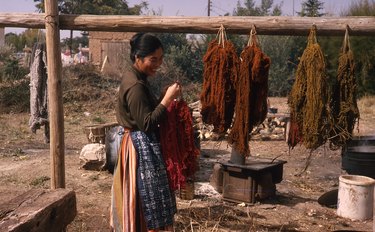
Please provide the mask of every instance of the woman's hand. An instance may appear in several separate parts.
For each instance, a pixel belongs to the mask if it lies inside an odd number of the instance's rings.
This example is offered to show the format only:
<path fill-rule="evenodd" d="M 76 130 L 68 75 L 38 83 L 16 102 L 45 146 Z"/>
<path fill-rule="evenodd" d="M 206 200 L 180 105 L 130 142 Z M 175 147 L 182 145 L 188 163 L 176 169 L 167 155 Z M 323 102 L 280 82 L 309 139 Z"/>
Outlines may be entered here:
<path fill-rule="evenodd" d="M 165 107 L 168 107 L 171 102 L 175 99 L 179 97 L 181 95 L 182 89 L 181 85 L 179 83 L 175 83 L 168 87 L 168 88 L 161 102 Z"/>

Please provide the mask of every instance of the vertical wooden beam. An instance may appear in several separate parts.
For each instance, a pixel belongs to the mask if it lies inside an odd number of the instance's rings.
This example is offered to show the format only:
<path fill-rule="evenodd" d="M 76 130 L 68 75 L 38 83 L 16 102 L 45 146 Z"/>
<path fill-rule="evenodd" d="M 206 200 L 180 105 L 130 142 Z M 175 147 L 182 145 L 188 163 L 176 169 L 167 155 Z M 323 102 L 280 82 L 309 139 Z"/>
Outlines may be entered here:
<path fill-rule="evenodd" d="M 4 28 L 0 26 L 0 46 L 4 46 L 5 42 L 5 28 Z"/>
<path fill-rule="evenodd" d="M 62 64 L 61 59 L 60 36 L 58 5 L 57 0 L 44 0 L 45 8 L 45 20 L 46 36 L 47 58 L 48 82 L 48 99 L 49 109 L 50 131 L 50 147 L 51 169 L 51 189 L 61 188 L 65 188 L 65 175 L 64 152 L 65 147 L 64 144 L 64 119 L 62 95 Z"/>

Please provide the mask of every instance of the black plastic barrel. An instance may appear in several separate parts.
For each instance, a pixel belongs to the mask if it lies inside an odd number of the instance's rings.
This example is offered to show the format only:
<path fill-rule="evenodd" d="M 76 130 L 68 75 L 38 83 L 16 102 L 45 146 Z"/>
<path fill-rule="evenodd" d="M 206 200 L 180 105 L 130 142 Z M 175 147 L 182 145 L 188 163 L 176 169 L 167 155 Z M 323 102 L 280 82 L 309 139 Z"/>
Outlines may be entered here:
<path fill-rule="evenodd" d="M 342 156 L 342 169 L 346 170 L 348 174 L 355 175 L 361 175 L 373 178 L 375 178 L 375 145 L 360 145 L 356 146 L 349 146 L 343 149 Z"/>
<path fill-rule="evenodd" d="M 362 146 L 375 146 L 375 136 L 354 136 L 347 144 L 348 149 L 349 148 L 351 147 Z"/>

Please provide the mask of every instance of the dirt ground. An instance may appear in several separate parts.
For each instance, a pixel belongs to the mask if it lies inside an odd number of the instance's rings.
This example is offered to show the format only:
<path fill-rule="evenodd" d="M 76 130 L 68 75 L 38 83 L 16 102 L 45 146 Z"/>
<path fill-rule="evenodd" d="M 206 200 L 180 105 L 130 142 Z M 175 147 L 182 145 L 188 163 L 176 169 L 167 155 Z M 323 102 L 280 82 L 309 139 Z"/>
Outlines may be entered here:
<path fill-rule="evenodd" d="M 177 197 L 178 205 L 178 212 L 175 218 L 176 222 L 175 227 L 176 231 L 372 231 L 373 224 L 372 220 L 358 221 L 338 217 L 335 208 L 331 208 L 320 205 L 317 200 L 323 193 L 338 187 L 338 177 L 345 172 L 341 168 L 341 158 L 340 151 L 332 151 L 325 145 L 312 153 L 310 163 L 306 171 L 300 174 L 305 167 L 310 152 L 300 145 L 290 151 L 284 140 L 250 140 L 251 155 L 248 159 L 256 157 L 263 158 L 277 158 L 288 162 L 284 165 L 282 182 L 276 185 L 276 197 L 252 204 L 240 204 L 223 200 L 222 195 L 214 190 L 209 181 L 214 165 L 218 160 L 229 159 L 231 150 L 224 141 L 201 141 L 200 169 L 196 175 L 195 186 L 195 195 L 193 200 L 183 200 Z M 112 182 L 112 175 L 106 171 L 91 171 L 82 169 L 79 158 L 80 151 L 88 142 L 82 127 L 98 121 L 111 122 L 115 121 L 113 111 L 86 110 L 82 113 L 65 108 L 65 170 L 66 188 L 74 190 L 76 194 L 78 213 L 74 221 L 68 226 L 67 231 L 71 232 L 100 231 L 110 231 L 109 224 L 110 191 Z M 50 162 L 49 145 L 44 143 L 43 134 L 43 129 L 38 130 L 36 134 L 31 133 L 28 126 L 29 115 L 25 113 L 17 114 L 0 114 L 0 204 L 1 204 L 32 188 L 50 188 Z M 361 118 L 358 130 L 354 134 L 369 135 L 375 135 L 375 99 L 370 97 L 371 103 L 360 104 Z M 270 98 L 271 106 L 277 107 L 280 112 L 287 112 L 286 98 Z"/>

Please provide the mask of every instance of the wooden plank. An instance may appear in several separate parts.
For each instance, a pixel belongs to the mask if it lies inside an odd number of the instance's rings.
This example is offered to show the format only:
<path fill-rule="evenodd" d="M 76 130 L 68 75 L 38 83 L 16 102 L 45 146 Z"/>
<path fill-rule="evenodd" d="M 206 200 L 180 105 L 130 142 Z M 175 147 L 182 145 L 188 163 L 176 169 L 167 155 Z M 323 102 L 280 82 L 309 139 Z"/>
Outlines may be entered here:
<path fill-rule="evenodd" d="M 33 189 L 24 194 L 21 195 L 15 198 L 14 198 L 8 202 L 4 203 L 1 205 L 0 206 L 0 220 L 2 220 L 5 216 L 19 207 L 25 200 L 30 199 L 34 199 L 38 197 L 41 193 L 41 191 L 37 189 Z"/>
<path fill-rule="evenodd" d="M 5 203 L 0 206 L 0 231 L 17 232 L 39 232 L 62 231 L 66 228 L 67 225 L 73 221 L 77 213 L 76 202 L 76 196 L 74 191 L 65 189 L 45 190 L 47 189 L 33 189 Z"/>
<path fill-rule="evenodd" d="M 60 29 L 92 31 L 110 31 L 133 32 L 145 31 L 154 32 L 181 33 L 198 33 L 216 34 L 221 24 L 223 24 L 227 33 L 240 34 L 249 34 L 252 26 L 255 25 L 258 35 L 308 35 L 311 26 L 315 24 L 318 30 L 318 35 L 343 36 L 347 25 L 350 27 L 350 35 L 364 35 L 371 36 L 375 35 L 375 17 L 368 16 L 346 17 L 301 17 L 279 16 L 218 16 L 210 17 L 206 16 L 198 17 L 174 16 L 134 16 L 124 15 L 120 16 L 116 15 L 65 15 L 63 14 L 59 16 Z M 0 27 L 12 27 L 45 28 L 45 14 L 15 13 L 0 13 Z"/>
<path fill-rule="evenodd" d="M 103 60 L 101 72 L 105 73 L 106 74 L 117 74 L 124 63 L 125 57 L 129 57 L 130 49 L 130 47 L 129 42 L 115 41 L 103 41 L 101 44 L 102 47 L 101 52 L 102 59 L 100 60 Z M 108 61 L 105 64 L 104 61 Z"/>
<path fill-rule="evenodd" d="M 64 141 L 64 114 L 63 109 L 62 86 L 62 65 L 61 58 L 60 37 L 60 33 L 57 0 L 45 0 L 45 17 L 46 37 L 48 76 L 48 97 L 50 132 L 50 146 L 51 168 L 51 187 L 52 189 L 65 187 L 65 173 L 64 152 L 65 148 Z"/>

